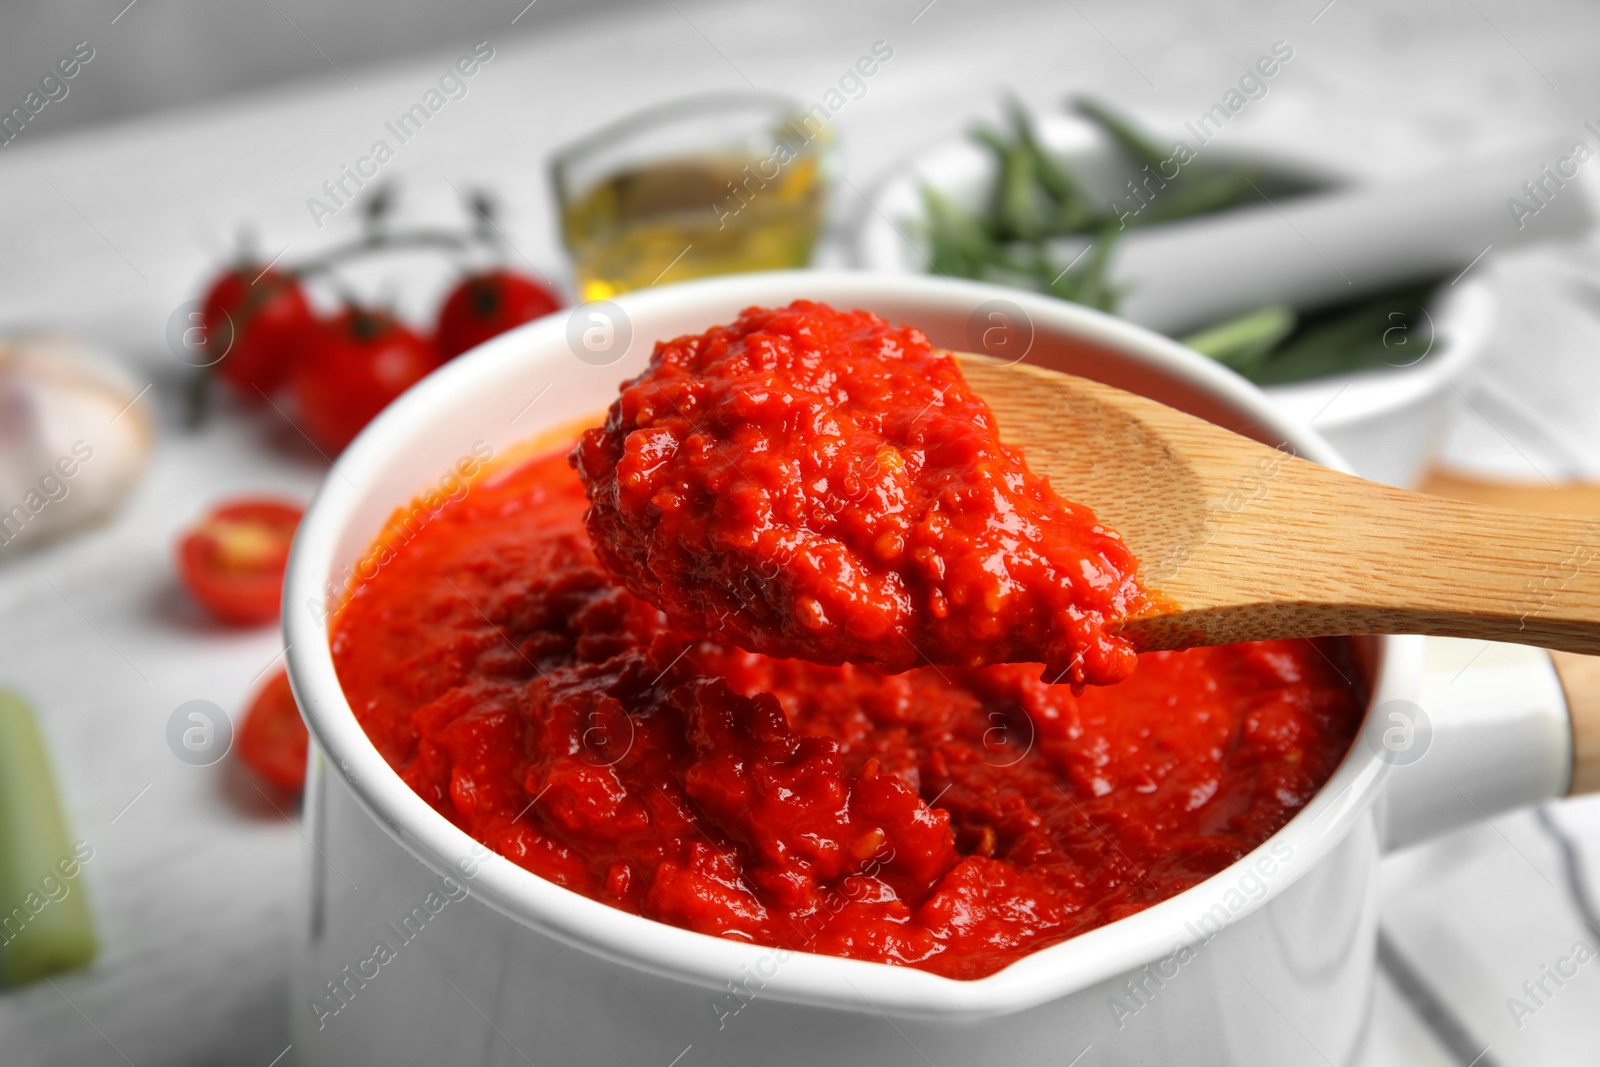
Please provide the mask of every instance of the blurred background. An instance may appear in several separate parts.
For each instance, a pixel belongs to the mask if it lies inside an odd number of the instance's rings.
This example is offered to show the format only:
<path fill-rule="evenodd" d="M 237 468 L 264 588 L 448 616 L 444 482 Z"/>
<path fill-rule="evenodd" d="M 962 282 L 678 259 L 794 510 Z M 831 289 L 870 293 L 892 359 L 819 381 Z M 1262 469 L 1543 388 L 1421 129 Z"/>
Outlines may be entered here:
<path fill-rule="evenodd" d="M 7 34 L 0 46 L 0 84 L 7 99 L 21 100 L 40 74 L 29 70 L 53 50 L 103 32 L 115 32 L 118 46 L 97 59 L 97 79 L 75 89 L 77 102 L 70 111 L 51 118 L 50 129 L 58 131 L 131 119 L 146 113 L 189 106 L 330 72 L 330 63 L 369 69 L 376 63 L 436 53 L 444 42 L 472 37 L 476 29 L 501 31 L 518 12 L 485 1 L 442 5 L 413 2 L 330 10 L 327 5 L 288 0 L 266 3 L 139 2 L 120 5 L 22 0 L 7 10 Z M 635 4 L 620 0 L 584 4 L 575 0 L 539 0 L 537 23 L 545 28 L 578 15 L 624 17 Z M 142 3 L 137 19 L 131 12 Z"/>
<path fill-rule="evenodd" d="M 244 718 L 281 668 L 281 639 L 240 590 L 207 587 L 207 560 L 236 551 L 267 562 L 344 443 L 387 399 L 476 339 L 580 300 L 721 271 L 802 265 L 963 275 L 1044 291 L 1131 317 L 1184 340 L 1258 383 L 1378 480 L 1539 510 L 1600 511 L 1600 248 L 1592 237 L 1600 150 L 1600 6 L 1574 1 L 1472 0 L 1148 3 L 909 0 L 798 5 L 687 0 L 537 0 L 316 4 L 301 0 L 11 0 L 0 21 L 0 507 L 25 510 L 0 539 L 0 689 L 14 690 L 12 753 L 46 750 L 64 833 L 95 844 L 80 881 L 100 950 L 91 966 L 0 991 L 0 1058 L 8 1064 L 271 1064 L 288 1044 L 283 987 L 302 847 L 281 749 L 241 746 Z M 1600 878 L 1600 811 L 1581 801 L 1481 824 L 1386 860 L 1382 911 L 1394 954 L 1381 980 L 1361 1064 L 1510 1064 L 1591 1063 L 1600 969 L 1588 968 L 1535 1019 L 1517 1019 L 1506 1002 L 1541 964 L 1600 934 L 1582 877 Z M 194 702 L 232 723 L 234 754 L 210 758 L 170 741 L 174 710 Z M 802 161 L 783 170 L 780 195 L 744 202 L 744 177 L 782 144 Z M 58 467 L 92 423 L 98 458 Z M 288 503 L 290 515 L 226 508 L 261 499 Z M 291 368 L 300 346 L 324 355 Z"/>

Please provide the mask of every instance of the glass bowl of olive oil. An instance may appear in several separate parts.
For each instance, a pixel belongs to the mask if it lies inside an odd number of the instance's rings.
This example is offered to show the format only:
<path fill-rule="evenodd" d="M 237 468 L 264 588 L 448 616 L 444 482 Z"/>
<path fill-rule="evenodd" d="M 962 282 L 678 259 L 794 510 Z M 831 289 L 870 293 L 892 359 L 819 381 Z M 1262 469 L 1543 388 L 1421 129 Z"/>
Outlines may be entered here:
<path fill-rule="evenodd" d="M 833 165 L 833 132 L 821 107 L 808 112 L 789 98 L 760 93 L 706 95 L 666 104 L 621 120 L 557 152 L 550 166 L 564 242 L 572 258 L 580 298 L 592 301 L 652 285 L 714 275 L 807 266 L 822 226 Z"/>

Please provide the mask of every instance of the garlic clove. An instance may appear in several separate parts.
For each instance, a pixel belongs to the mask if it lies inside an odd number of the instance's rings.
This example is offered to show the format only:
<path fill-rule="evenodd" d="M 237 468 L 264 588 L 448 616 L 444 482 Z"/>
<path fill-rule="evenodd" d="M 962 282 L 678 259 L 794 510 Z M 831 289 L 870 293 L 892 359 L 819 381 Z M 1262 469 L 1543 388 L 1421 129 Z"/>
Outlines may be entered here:
<path fill-rule="evenodd" d="M 124 372 L 67 334 L 37 334 L 0 340 L 0 560 L 108 518 L 116 510 L 137 482 L 149 458 L 155 432 L 148 413 L 137 400 L 140 392 Z"/>

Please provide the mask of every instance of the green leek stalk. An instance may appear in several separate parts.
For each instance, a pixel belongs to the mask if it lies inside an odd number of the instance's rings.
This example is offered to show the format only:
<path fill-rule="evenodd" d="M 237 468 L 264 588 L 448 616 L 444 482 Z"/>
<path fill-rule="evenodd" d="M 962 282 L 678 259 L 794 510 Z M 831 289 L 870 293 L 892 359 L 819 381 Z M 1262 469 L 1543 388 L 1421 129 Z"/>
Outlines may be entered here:
<path fill-rule="evenodd" d="M 22 984 L 90 963 L 98 949 L 80 877 L 81 864 L 94 855 L 86 844 L 72 845 L 32 709 L 18 694 L 0 688 L 0 985 Z"/>

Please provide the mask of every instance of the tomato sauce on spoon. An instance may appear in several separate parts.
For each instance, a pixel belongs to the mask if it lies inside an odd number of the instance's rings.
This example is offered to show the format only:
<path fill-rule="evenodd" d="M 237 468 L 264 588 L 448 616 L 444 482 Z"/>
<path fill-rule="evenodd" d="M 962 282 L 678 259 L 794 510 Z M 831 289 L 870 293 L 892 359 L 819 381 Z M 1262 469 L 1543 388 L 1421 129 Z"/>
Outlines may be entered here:
<path fill-rule="evenodd" d="M 1043 662 L 1048 680 L 1105 685 L 1126 678 L 1137 662 L 1132 646 L 1114 633 L 1114 622 L 1145 604 L 1131 551 L 1087 509 L 1064 499 L 1004 443 L 988 405 L 968 387 L 955 360 L 912 327 L 895 327 L 870 313 L 799 301 L 785 308 L 746 310 L 735 323 L 658 344 L 648 369 L 623 387 L 603 426 L 586 432 L 572 458 L 589 496 L 588 531 L 603 564 L 632 592 L 659 607 L 676 623 L 754 652 L 827 664 L 859 663 L 894 672 L 930 663 L 969 667 L 1005 662 Z"/>

